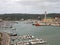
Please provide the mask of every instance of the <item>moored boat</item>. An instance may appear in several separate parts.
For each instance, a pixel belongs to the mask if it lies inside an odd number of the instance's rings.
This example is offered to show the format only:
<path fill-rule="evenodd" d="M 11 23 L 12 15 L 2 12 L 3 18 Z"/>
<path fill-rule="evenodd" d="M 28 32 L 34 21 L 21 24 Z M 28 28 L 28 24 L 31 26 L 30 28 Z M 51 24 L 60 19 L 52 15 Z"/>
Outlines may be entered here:
<path fill-rule="evenodd" d="M 8 34 L 11 36 L 17 36 L 16 29 L 17 28 L 12 28 L 11 32 Z"/>
<path fill-rule="evenodd" d="M 47 42 L 42 39 L 32 39 L 28 41 L 19 42 L 16 44 L 21 45 L 28 45 L 39 44 L 47 44 L 45 43 Z"/>
<path fill-rule="evenodd" d="M 35 37 L 33 36 L 28 34 L 28 35 L 19 36 L 20 39 L 33 39 Z"/>
<path fill-rule="evenodd" d="M 42 39 L 32 39 L 34 40 L 30 40 L 28 41 L 32 43 L 30 44 L 45 44 L 47 42 Z"/>

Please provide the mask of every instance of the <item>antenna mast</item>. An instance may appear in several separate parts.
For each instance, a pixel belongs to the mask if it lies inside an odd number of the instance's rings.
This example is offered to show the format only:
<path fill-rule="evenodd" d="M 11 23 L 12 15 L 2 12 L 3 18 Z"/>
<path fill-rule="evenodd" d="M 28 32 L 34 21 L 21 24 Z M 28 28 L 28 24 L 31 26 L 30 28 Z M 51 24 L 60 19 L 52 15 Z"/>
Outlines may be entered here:
<path fill-rule="evenodd" d="M 45 18 L 46 20 L 46 16 L 47 12 L 45 10 Z"/>

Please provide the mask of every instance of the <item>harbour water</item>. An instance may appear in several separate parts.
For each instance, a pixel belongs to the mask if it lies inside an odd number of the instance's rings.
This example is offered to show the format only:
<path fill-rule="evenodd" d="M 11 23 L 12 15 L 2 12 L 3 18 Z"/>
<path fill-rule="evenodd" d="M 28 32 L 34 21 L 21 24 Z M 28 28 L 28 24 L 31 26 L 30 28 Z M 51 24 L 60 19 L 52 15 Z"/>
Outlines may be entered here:
<path fill-rule="evenodd" d="M 22 23 L 19 22 L 18 24 L 14 24 L 13 27 L 16 28 L 16 31 L 18 35 L 25 35 L 30 34 L 36 37 L 37 38 L 42 38 L 42 39 L 47 41 L 48 44 L 35 44 L 38 45 L 60 45 L 60 27 L 52 26 L 33 26 L 32 24 L 28 24 Z M 6 31 L 7 31 L 7 30 L 6 29 Z"/>

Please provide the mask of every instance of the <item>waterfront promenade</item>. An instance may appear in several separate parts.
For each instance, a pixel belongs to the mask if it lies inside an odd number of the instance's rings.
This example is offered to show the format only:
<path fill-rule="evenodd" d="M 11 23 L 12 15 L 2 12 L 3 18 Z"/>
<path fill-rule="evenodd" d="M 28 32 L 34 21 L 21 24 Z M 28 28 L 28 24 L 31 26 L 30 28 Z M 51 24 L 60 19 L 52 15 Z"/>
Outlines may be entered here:
<path fill-rule="evenodd" d="M 10 36 L 6 33 L 3 32 L 2 35 L 1 40 L 2 38 L 1 42 L 1 45 L 10 45 Z M 0 33 L 1 33 L 1 32 L 0 31 Z"/>

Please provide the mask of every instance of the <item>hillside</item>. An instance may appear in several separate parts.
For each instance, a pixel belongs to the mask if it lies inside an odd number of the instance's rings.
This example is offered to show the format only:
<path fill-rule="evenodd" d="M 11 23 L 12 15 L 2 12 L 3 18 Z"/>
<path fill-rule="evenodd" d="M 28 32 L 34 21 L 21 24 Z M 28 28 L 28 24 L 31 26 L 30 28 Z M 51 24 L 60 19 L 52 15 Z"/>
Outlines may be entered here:
<path fill-rule="evenodd" d="M 39 16 L 41 20 L 43 17 L 44 19 L 45 14 L 0 14 L 0 18 L 2 18 L 4 20 L 19 20 L 23 18 L 26 19 L 38 19 Z M 48 16 L 46 17 L 52 17 L 52 18 L 56 17 L 60 17 L 60 14 L 56 13 L 51 13 L 46 15 Z"/>

